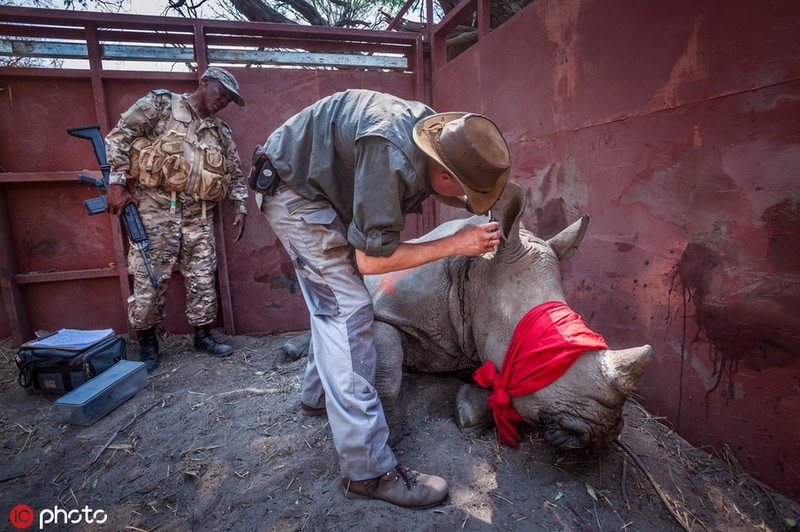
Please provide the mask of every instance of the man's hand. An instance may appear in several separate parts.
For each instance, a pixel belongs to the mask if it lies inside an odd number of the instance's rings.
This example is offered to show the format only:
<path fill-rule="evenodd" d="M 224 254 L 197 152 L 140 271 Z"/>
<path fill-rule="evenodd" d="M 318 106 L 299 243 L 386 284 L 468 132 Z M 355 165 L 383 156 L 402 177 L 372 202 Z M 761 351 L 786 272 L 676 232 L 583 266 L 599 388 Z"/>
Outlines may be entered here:
<path fill-rule="evenodd" d="M 485 224 L 477 225 L 468 225 L 456 232 L 453 236 L 457 250 L 456 255 L 474 256 L 494 251 L 500 242 L 499 222 L 493 221 Z"/>
<path fill-rule="evenodd" d="M 238 233 L 234 240 L 234 244 L 238 242 L 243 235 L 246 223 L 246 214 L 240 213 L 236 213 L 234 220 L 233 225 L 239 227 Z"/>
<path fill-rule="evenodd" d="M 106 199 L 106 210 L 110 213 L 118 216 L 122 215 L 125 207 L 128 203 L 132 203 L 138 207 L 140 201 L 130 194 L 127 186 L 119 184 L 110 184 L 108 188 L 108 193 Z"/>

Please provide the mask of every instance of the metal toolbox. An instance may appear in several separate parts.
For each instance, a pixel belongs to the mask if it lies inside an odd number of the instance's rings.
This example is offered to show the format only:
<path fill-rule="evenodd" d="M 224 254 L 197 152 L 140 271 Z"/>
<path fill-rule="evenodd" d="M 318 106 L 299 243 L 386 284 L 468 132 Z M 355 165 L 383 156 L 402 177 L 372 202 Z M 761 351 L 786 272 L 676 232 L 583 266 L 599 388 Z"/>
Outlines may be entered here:
<path fill-rule="evenodd" d="M 125 402 L 147 385 L 148 378 L 144 363 L 125 360 L 121 360 L 107 370 L 93 378 L 56 400 L 56 407 L 66 421 L 70 423 L 87 426 L 92 424 Z"/>

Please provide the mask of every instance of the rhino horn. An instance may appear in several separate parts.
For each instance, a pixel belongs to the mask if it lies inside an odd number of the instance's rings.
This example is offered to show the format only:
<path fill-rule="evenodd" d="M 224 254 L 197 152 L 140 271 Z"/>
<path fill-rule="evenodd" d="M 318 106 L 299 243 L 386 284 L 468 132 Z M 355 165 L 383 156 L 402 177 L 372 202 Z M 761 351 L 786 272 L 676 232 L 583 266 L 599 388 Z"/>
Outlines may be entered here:
<path fill-rule="evenodd" d="M 519 185 L 510 181 L 506 186 L 502 194 L 491 210 L 491 215 L 499 221 L 501 232 L 501 237 L 504 242 L 519 238 L 519 226 L 521 217 L 525 210 L 527 200 L 523 188 Z"/>
<path fill-rule="evenodd" d="M 583 239 L 589 222 L 589 214 L 584 214 L 581 218 L 547 241 L 556 254 L 560 261 L 562 261 L 572 256 L 576 251 Z"/>
<path fill-rule="evenodd" d="M 652 357 L 652 347 L 649 345 L 642 346 L 620 350 L 607 350 L 603 359 L 603 371 L 606 376 L 620 393 L 627 395 L 632 392 L 635 384 L 649 364 Z"/>

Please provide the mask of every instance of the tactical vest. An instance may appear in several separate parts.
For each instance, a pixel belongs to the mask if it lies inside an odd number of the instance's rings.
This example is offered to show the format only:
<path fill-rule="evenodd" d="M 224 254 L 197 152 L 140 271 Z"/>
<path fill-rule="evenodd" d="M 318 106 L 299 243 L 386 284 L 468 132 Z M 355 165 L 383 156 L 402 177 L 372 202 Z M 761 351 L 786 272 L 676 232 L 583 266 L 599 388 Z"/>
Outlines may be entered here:
<path fill-rule="evenodd" d="M 180 94 L 172 94 L 172 106 L 170 118 L 163 134 L 154 140 L 142 136 L 132 143 L 130 174 L 138 179 L 142 186 L 153 188 L 163 187 L 173 193 L 173 204 L 175 194 L 181 192 L 188 194 L 199 200 L 218 201 L 224 198 L 230 186 L 232 176 L 227 171 L 225 159 L 218 142 L 196 139 L 197 127 L 193 122 L 190 110 L 185 108 Z"/>

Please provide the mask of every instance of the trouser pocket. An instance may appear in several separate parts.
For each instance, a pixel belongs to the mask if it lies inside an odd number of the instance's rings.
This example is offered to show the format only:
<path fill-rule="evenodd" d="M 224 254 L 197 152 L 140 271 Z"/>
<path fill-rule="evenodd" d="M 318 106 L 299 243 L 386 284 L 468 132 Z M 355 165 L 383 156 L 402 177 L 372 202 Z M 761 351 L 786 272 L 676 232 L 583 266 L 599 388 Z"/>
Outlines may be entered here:
<path fill-rule="evenodd" d="M 345 235 L 344 225 L 335 210 L 326 202 L 312 202 L 306 199 L 293 205 L 288 205 L 291 215 L 296 221 L 296 232 L 291 239 L 289 252 L 298 275 L 302 277 L 310 300 L 311 310 L 315 315 L 328 316 L 339 315 L 340 305 L 334 288 L 330 283 L 337 283 L 339 277 L 351 277 L 354 273 L 350 256 L 351 249 Z"/>

